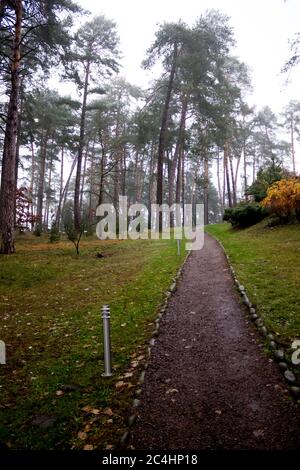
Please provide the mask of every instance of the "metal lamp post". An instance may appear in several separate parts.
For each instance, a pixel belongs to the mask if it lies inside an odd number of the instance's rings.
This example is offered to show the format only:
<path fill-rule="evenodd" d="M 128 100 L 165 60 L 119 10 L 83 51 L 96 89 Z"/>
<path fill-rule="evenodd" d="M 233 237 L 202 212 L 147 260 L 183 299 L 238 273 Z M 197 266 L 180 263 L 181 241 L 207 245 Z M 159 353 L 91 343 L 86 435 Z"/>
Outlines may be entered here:
<path fill-rule="evenodd" d="M 111 356 L 111 352 L 110 329 L 110 309 L 108 305 L 103 305 L 102 310 L 103 332 L 103 337 L 104 359 L 104 373 L 101 375 L 104 377 L 111 377 L 112 375 Z"/>

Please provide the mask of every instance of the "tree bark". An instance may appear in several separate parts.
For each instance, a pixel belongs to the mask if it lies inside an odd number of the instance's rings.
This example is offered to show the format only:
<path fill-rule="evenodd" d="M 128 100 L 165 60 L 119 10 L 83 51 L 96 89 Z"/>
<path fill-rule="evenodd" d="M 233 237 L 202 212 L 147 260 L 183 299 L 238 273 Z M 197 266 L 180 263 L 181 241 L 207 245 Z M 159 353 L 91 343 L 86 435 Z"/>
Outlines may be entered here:
<path fill-rule="evenodd" d="M 208 206 L 209 200 L 209 164 L 208 157 L 206 149 L 205 148 L 204 163 L 204 225 L 208 225 L 209 223 L 209 210 Z"/>
<path fill-rule="evenodd" d="M 163 201 L 163 166 L 165 150 L 166 138 L 168 123 L 170 103 L 175 75 L 178 50 L 177 44 L 175 42 L 173 53 L 173 60 L 171 69 L 169 79 L 164 105 L 162 116 L 161 127 L 160 131 L 158 149 L 157 172 L 157 204 L 162 205 Z M 159 216 L 159 231 L 162 232 L 162 214 L 160 211 Z"/>
<path fill-rule="evenodd" d="M 229 158 L 230 168 L 232 184 L 232 197 L 233 205 L 234 207 L 237 203 L 236 187 L 235 182 L 233 166 L 232 156 L 230 155 L 227 157 Z"/>
<path fill-rule="evenodd" d="M 291 119 L 291 141 L 292 159 L 293 171 L 293 175 L 296 176 L 296 170 L 295 157 L 295 153 L 294 136 L 294 119 L 292 114 Z"/>
<path fill-rule="evenodd" d="M 224 208 L 223 203 L 221 186 L 220 173 L 220 151 L 218 147 L 217 162 L 217 175 L 218 187 L 218 191 L 219 199 L 221 207 L 222 215 L 223 217 L 224 212 Z"/>
<path fill-rule="evenodd" d="M 44 193 L 45 179 L 46 157 L 47 150 L 48 136 L 46 135 L 42 140 L 41 152 L 40 159 L 40 170 L 38 187 L 37 202 L 37 216 L 38 220 L 37 223 L 37 227 L 39 231 L 42 231 L 43 225 L 43 205 Z"/>
<path fill-rule="evenodd" d="M 231 188 L 230 181 L 230 177 L 228 165 L 229 153 L 229 146 L 228 141 L 225 141 L 224 148 L 224 168 L 226 179 L 227 192 L 228 200 L 228 204 L 230 208 L 233 207 L 232 201 Z"/>
<path fill-rule="evenodd" d="M 4 146 L 2 164 L 0 201 L 0 217 L 1 245 L 0 252 L 4 254 L 10 254 L 15 252 L 15 205 L 16 183 L 16 162 L 17 154 L 18 118 L 18 112 L 20 88 L 20 79 L 21 47 L 22 29 L 23 5 L 21 0 L 15 0 L 14 4 L 15 16 L 14 34 L 10 72 L 11 88 L 10 97 L 8 105 L 7 119 L 5 131 Z"/>
<path fill-rule="evenodd" d="M 178 137 L 174 154 L 172 161 L 171 159 L 168 181 L 169 179 L 169 206 L 171 207 L 174 202 L 174 187 L 175 181 L 176 171 L 178 160 L 180 150 L 184 145 L 184 135 L 185 131 L 186 117 L 188 106 L 188 100 L 185 95 L 182 99 L 182 103 L 180 123 Z M 170 214 L 170 227 L 173 228 L 174 226 L 174 214 L 172 211 Z"/>
<path fill-rule="evenodd" d="M 62 144 L 61 151 L 60 173 L 60 183 L 59 198 L 59 202 L 56 217 L 55 223 L 58 229 L 60 228 L 61 220 L 62 199 L 63 197 L 63 190 L 64 170 L 64 144 Z"/>
<path fill-rule="evenodd" d="M 77 163 L 77 168 L 75 181 L 74 202 L 74 223 L 76 231 L 80 231 L 81 223 L 80 199 L 81 181 L 81 174 L 83 154 L 85 143 L 85 127 L 87 102 L 88 90 L 90 71 L 90 63 L 91 62 L 87 61 L 84 85 L 83 98 L 81 114 L 80 131 L 79 143 Z"/>

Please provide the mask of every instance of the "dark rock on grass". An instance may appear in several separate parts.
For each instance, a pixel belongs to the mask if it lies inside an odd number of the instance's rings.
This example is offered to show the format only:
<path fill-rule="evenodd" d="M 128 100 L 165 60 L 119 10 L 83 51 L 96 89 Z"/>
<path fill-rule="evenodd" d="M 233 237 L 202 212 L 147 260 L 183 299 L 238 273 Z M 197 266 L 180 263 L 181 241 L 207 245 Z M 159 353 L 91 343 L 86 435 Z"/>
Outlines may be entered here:
<path fill-rule="evenodd" d="M 42 429 L 47 429 L 52 427 L 55 423 L 57 418 L 51 415 L 38 415 L 36 416 L 35 416 L 31 423 L 34 426 L 36 426 Z"/>
<path fill-rule="evenodd" d="M 254 321 L 255 321 L 259 318 L 257 314 L 253 313 L 255 314 L 251 314 L 251 320 Z"/>
<path fill-rule="evenodd" d="M 268 332 L 266 327 L 264 326 L 260 328 L 260 333 L 263 335 L 261 336 L 267 337 Z"/>
<path fill-rule="evenodd" d="M 274 339 L 275 339 L 273 334 L 269 333 L 267 336 L 270 341 L 274 341 Z"/>
<path fill-rule="evenodd" d="M 74 384 L 65 384 L 67 385 L 62 385 L 61 388 L 64 392 L 69 393 L 78 391 L 81 392 L 82 390 L 81 386 Z"/>
<path fill-rule="evenodd" d="M 277 346 L 275 342 L 274 341 L 270 341 L 269 345 L 272 350 L 275 350 Z"/>
<path fill-rule="evenodd" d="M 293 372 L 289 370 L 286 370 L 284 373 L 285 379 L 291 384 L 295 384 L 296 382 L 296 378 Z"/>
<path fill-rule="evenodd" d="M 288 369 L 288 365 L 284 362 L 281 362 L 277 365 L 279 365 L 279 368 L 283 371 L 287 370 Z"/>
<path fill-rule="evenodd" d="M 263 326 L 263 322 L 261 318 L 257 318 L 259 319 L 255 320 L 255 323 L 257 327 L 262 327 Z"/>
<path fill-rule="evenodd" d="M 284 351 L 280 349 L 278 351 L 277 349 L 274 353 L 275 359 L 280 362 L 282 362 L 284 358 Z"/>

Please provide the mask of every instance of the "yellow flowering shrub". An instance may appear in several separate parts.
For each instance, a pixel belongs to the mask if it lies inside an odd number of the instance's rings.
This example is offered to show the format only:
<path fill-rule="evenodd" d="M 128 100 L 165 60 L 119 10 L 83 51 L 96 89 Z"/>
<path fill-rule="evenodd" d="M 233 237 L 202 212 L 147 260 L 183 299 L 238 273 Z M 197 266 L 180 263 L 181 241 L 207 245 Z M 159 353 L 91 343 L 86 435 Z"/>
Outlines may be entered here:
<path fill-rule="evenodd" d="M 279 217 L 283 220 L 289 220 L 294 217 L 300 220 L 300 178 L 293 178 L 291 179 L 283 179 L 274 183 L 268 188 L 266 197 L 261 203 L 262 207 L 268 209 L 270 213 L 275 215 Z"/>

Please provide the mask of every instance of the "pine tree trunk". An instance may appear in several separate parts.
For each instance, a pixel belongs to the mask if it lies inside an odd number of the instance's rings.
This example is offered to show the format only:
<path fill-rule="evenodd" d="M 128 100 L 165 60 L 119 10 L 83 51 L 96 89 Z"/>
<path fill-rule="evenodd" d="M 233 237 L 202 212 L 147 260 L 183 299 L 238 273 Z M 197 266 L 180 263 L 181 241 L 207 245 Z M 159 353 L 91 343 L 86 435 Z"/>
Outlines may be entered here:
<path fill-rule="evenodd" d="M 39 232 L 41 232 L 43 227 L 43 205 L 44 193 L 45 179 L 46 157 L 48 138 L 47 134 L 42 143 L 40 159 L 39 184 L 38 182 L 37 206 L 37 217 L 38 219 L 37 224 L 37 228 Z"/>
<path fill-rule="evenodd" d="M 295 154 L 294 136 L 294 120 L 292 115 L 291 120 L 291 145 L 292 157 L 293 175 L 296 176 L 296 171 Z"/>
<path fill-rule="evenodd" d="M 218 191 L 219 199 L 221 207 L 222 215 L 224 214 L 224 208 L 223 203 L 221 186 L 220 173 L 220 151 L 218 147 L 217 162 L 217 175 L 218 187 Z"/>
<path fill-rule="evenodd" d="M 230 169 L 232 184 L 232 197 L 233 205 L 234 207 L 237 203 L 237 198 L 236 191 L 235 180 L 234 176 L 233 165 L 232 157 L 230 154 L 229 156 Z"/>
<path fill-rule="evenodd" d="M 51 157 L 49 169 L 48 186 L 48 190 L 46 207 L 45 218 L 44 226 L 45 226 L 47 230 L 49 227 L 49 215 L 50 205 L 51 193 L 52 175 L 52 162 L 53 158 L 51 153 Z"/>
<path fill-rule="evenodd" d="M 31 173 L 30 186 L 29 190 L 32 201 L 31 208 L 31 214 L 32 220 L 31 229 L 33 232 L 34 226 L 33 218 L 34 214 L 34 205 L 35 207 L 33 193 L 34 188 L 35 168 L 35 159 L 34 144 L 34 140 L 33 135 L 30 136 L 31 154 Z"/>
<path fill-rule="evenodd" d="M 158 152 L 157 169 L 157 196 L 156 200 L 157 204 L 162 205 L 163 201 L 163 166 L 165 150 L 167 130 L 168 126 L 169 111 L 172 91 L 175 76 L 177 56 L 178 52 L 177 45 L 176 42 L 174 46 L 173 57 L 173 61 L 170 74 L 169 79 L 164 105 L 162 116 L 161 126 L 159 138 Z M 159 231 L 162 232 L 162 214 L 160 211 L 159 218 Z"/>
<path fill-rule="evenodd" d="M 208 225 L 209 223 L 209 206 L 208 208 L 209 200 L 209 167 L 208 156 L 205 148 L 204 163 L 204 225 Z"/>
<path fill-rule="evenodd" d="M 181 113 L 180 124 L 176 146 L 174 155 L 172 160 L 170 164 L 170 168 L 168 180 L 169 180 L 169 207 L 173 206 L 174 200 L 174 187 L 175 181 L 176 171 L 180 149 L 184 144 L 184 135 L 185 131 L 186 117 L 188 105 L 188 101 L 186 95 L 182 99 L 182 104 Z M 172 211 L 170 214 L 170 227 L 173 228 L 174 226 L 174 214 Z"/>
<path fill-rule="evenodd" d="M 230 181 L 230 177 L 228 165 L 229 153 L 229 146 L 228 141 L 225 141 L 224 148 L 224 169 L 226 177 L 227 194 L 228 198 L 228 204 L 230 208 L 233 206 L 232 201 L 231 188 Z"/>
<path fill-rule="evenodd" d="M 90 62 L 87 60 L 86 69 L 84 87 L 82 107 L 81 113 L 80 132 L 78 153 L 77 164 L 77 168 L 75 181 L 74 202 L 74 223 L 76 231 L 80 231 L 81 223 L 80 199 L 81 181 L 81 174 L 83 154 L 85 143 L 85 128 L 87 101 L 89 80 L 90 70 Z"/>
<path fill-rule="evenodd" d="M 248 187 L 247 172 L 247 162 L 246 147 L 246 143 L 244 142 L 243 148 L 243 152 L 244 170 L 244 184 L 245 200 L 248 201 L 249 199 L 247 192 Z"/>
<path fill-rule="evenodd" d="M 18 112 L 20 88 L 20 78 L 19 74 L 21 58 L 21 38 L 23 11 L 22 0 L 14 0 L 15 19 L 13 49 L 10 68 L 11 91 L 9 100 L 4 142 L 4 146 L 2 164 L 0 201 L 0 217 L 1 245 L 0 252 L 4 254 L 10 254 L 15 252 L 15 205 L 16 183 L 16 169 L 18 124 Z"/>
<path fill-rule="evenodd" d="M 88 141 L 86 148 L 84 159 L 84 165 L 83 169 L 81 186 L 80 193 L 80 212 L 82 215 L 83 207 L 83 199 L 85 180 L 86 177 L 87 161 L 89 149 L 89 143 Z"/>
<path fill-rule="evenodd" d="M 56 217 L 55 223 L 58 229 L 60 228 L 61 220 L 61 211 L 62 205 L 63 191 L 64 171 L 64 144 L 62 144 L 61 151 L 60 173 L 60 183 L 59 198 L 59 202 Z"/>

